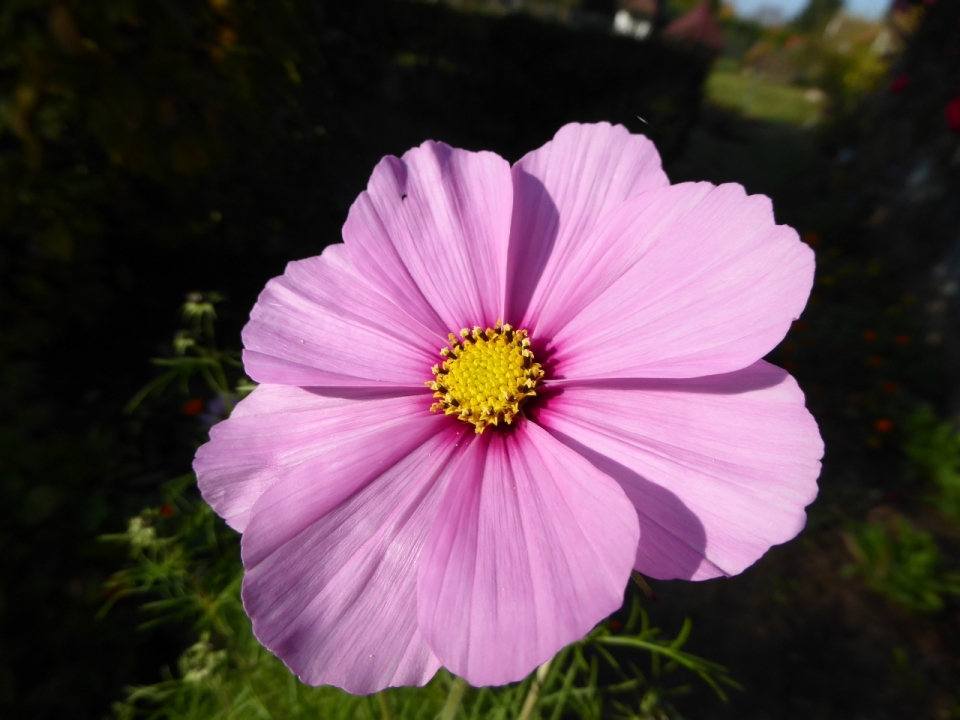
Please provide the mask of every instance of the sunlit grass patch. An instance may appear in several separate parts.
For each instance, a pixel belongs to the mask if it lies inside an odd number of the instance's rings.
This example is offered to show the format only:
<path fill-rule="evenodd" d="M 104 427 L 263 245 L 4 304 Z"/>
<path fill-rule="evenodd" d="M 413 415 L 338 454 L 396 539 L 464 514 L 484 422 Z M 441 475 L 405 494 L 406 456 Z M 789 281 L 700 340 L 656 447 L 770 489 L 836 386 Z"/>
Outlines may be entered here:
<path fill-rule="evenodd" d="M 877 522 L 856 524 L 844 536 L 847 547 L 855 559 L 855 563 L 844 568 L 843 575 L 861 577 L 871 589 L 904 608 L 918 613 L 936 613 L 944 608 L 946 597 L 960 595 L 960 573 L 948 568 L 932 534 L 914 527 L 902 517 L 894 516 L 884 523 Z"/>
<path fill-rule="evenodd" d="M 746 117 L 801 126 L 819 120 L 823 103 L 822 96 L 817 90 L 806 89 L 769 82 L 756 76 L 732 72 L 713 71 L 706 81 L 706 96 L 709 102 L 724 108 L 735 111 Z"/>

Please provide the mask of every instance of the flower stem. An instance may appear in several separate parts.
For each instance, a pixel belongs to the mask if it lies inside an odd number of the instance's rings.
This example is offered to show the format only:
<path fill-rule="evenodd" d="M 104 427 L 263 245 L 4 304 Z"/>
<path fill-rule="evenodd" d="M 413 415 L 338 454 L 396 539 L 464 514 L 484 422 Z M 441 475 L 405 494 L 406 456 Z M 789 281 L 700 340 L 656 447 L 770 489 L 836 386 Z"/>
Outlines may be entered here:
<path fill-rule="evenodd" d="M 377 694 L 377 698 L 380 708 L 382 720 L 393 720 L 393 717 L 385 692 L 382 691 Z"/>
<path fill-rule="evenodd" d="M 447 699 L 440 716 L 440 720 L 453 720 L 457 713 L 467 686 L 467 682 L 460 677 L 454 677 L 454 681 L 450 689 Z"/>
<path fill-rule="evenodd" d="M 520 713 L 517 720 L 529 720 L 534 710 L 539 697 L 540 691 L 549 671 L 552 659 L 541 665 L 538 669 L 525 699 Z"/>

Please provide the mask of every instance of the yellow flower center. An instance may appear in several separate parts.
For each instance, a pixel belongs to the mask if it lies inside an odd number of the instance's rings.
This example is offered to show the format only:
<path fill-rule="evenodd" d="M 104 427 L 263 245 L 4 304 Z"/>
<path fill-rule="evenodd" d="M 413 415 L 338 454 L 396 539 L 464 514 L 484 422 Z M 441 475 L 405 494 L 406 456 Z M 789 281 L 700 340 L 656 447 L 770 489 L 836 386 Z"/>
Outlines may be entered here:
<path fill-rule="evenodd" d="M 460 338 L 449 334 L 451 348 L 444 348 L 439 352 L 445 361 L 431 369 L 436 379 L 425 384 L 434 391 L 436 401 L 430 410 L 458 416 L 460 420 L 474 425 L 476 433 L 482 433 L 488 425 L 510 424 L 519 411 L 521 402 L 528 397 L 536 395 L 535 389 L 544 373 L 540 364 L 534 361 L 527 332 L 515 329 L 498 321 L 495 327 L 482 330 L 478 327 L 460 330 Z"/>

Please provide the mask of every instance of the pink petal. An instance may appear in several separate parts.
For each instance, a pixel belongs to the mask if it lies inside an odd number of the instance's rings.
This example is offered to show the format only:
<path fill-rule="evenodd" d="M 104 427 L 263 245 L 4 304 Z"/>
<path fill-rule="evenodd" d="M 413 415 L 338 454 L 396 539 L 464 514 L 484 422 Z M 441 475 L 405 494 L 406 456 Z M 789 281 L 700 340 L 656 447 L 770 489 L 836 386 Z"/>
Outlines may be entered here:
<path fill-rule="evenodd" d="M 355 693 L 371 693 L 392 685 L 422 685 L 431 678 L 440 664 L 423 640 L 417 626 L 416 578 L 422 547 L 443 495 L 444 470 L 456 454 L 462 437 L 447 424 L 446 431 L 436 434 L 396 463 L 375 444 L 362 453 L 354 448 L 352 457 L 312 483 L 290 478 L 270 488 L 256 504 L 242 542 L 242 555 L 246 571 L 243 582 L 243 606 L 253 622 L 254 635 L 307 684 L 333 684 Z M 331 507 L 326 495 L 353 481 L 354 465 L 376 470 L 376 479 L 354 495 Z"/>
<path fill-rule="evenodd" d="M 358 386 L 422 388 L 424 382 L 432 378 L 430 369 L 437 361 L 439 348 L 446 344 L 446 336 L 429 331 L 398 306 L 367 283 L 352 264 L 344 245 L 334 245 L 325 249 L 323 255 L 289 263 L 283 275 L 270 281 L 260 296 L 243 331 L 245 370 L 257 382 L 306 386 Z"/>
<path fill-rule="evenodd" d="M 623 274 L 613 282 L 553 336 L 556 376 L 575 379 L 622 377 L 692 377 L 730 372 L 751 365 L 777 345 L 804 307 L 812 285 L 815 256 L 790 227 L 775 225 L 771 203 L 765 196 L 747 196 L 740 185 L 715 186 L 701 182 L 652 190 L 621 208 L 589 242 L 616 247 L 635 246 L 624 262 Z"/>
<path fill-rule="evenodd" d="M 619 607 L 635 555 L 638 532 L 636 513 L 616 483 L 527 420 L 507 434 L 489 431 L 470 447 L 447 490 L 425 548 L 419 572 L 418 613 L 420 630 L 445 667 L 475 685 L 493 685 L 519 680 L 567 644 L 584 636 L 599 621 Z"/>
<path fill-rule="evenodd" d="M 552 141 L 522 158 L 513 168 L 514 195 L 511 233 L 508 308 L 508 320 L 539 335 L 548 336 L 564 322 L 563 317 L 569 293 L 581 287 L 584 273 L 601 265 L 609 271 L 616 271 L 619 259 L 600 245 L 585 243 L 599 223 L 621 203 L 650 189 L 669 184 L 654 145 L 642 135 L 631 135 L 624 127 L 601 123 L 592 125 L 568 124 L 559 130 Z"/>
<path fill-rule="evenodd" d="M 442 143 L 428 142 L 407 152 L 402 158 L 386 157 L 376 166 L 366 191 L 361 194 L 352 207 L 342 233 L 356 265 L 363 268 L 367 277 L 397 304 L 445 339 L 448 332 L 475 325 L 492 327 L 503 314 L 504 285 L 513 191 L 508 162 L 490 152 L 475 153 L 452 148 Z"/>
<path fill-rule="evenodd" d="M 568 385 L 536 411 L 536 421 L 620 483 L 639 514 L 641 535 L 635 566 L 640 572 L 660 579 L 680 578 L 697 580 L 740 573 L 773 546 L 793 538 L 805 524 L 804 507 L 815 499 L 823 445 L 815 421 L 804 406 L 804 398 L 795 381 L 784 371 L 763 361 L 731 374 L 680 380 L 620 380 Z"/>
<path fill-rule="evenodd" d="M 232 528 L 244 532 L 251 508 L 266 490 L 281 480 L 290 480 L 322 487 L 331 473 L 342 473 L 347 478 L 338 486 L 332 486 L 323 491 L 323 499 L 332 507 L 369 482 L 381 469 L 380 462 L 394 463 L 442 428 L 449 419 L 429 412 L 431 398 L 428 390 L 407 396 L 358 399 L 328 397 L 307 389 L 282 386 L 260 385 L 234 409 L 231 417 L 211 428 L 211 440 L 198 450 L 194 464 L 202 496 Z"/>

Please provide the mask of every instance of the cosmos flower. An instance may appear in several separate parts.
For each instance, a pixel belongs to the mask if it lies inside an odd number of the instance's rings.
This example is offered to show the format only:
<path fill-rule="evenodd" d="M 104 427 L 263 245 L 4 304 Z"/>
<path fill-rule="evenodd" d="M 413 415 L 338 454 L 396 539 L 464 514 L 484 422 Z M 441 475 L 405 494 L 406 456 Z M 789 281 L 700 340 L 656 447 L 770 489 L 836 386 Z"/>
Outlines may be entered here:
<path fill-rule="evenodd" d="M 814 255 L 790 227 L 775 225 L 770 201 L 733 185 L 669 184 L 652 143 L 618 126 L 572 124 L 512 166 L 495 154 L 469 152 L 433 142 L 381 161 L 348 214 L 341 243 L 289 266 L 263 290 L 243 334 L 245 371 L 260 384 L 198 451 L 195 466 L 203 496 L 242 537 L 243 599 L 257 638 L 308 684 L 334 684 L 356 693 L 427 682 L 441 665 L 477 686 L 517 681 L 619 607 L 632 568 L 652 578 L 704 579 L 739 574 L 772 546 L 796 536 L 815 493 L 823 442 L 793 378 L 761 359 L 782 339 L 805 305 L 813 281 Z"/>

